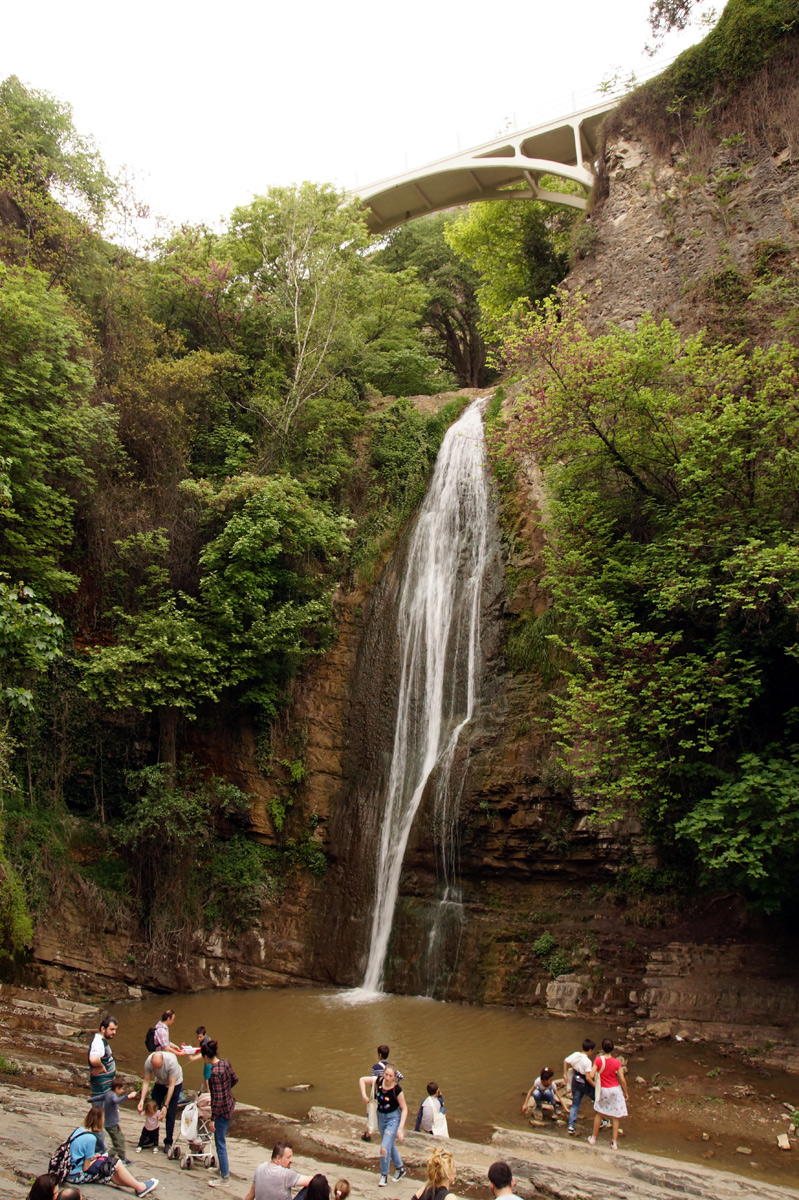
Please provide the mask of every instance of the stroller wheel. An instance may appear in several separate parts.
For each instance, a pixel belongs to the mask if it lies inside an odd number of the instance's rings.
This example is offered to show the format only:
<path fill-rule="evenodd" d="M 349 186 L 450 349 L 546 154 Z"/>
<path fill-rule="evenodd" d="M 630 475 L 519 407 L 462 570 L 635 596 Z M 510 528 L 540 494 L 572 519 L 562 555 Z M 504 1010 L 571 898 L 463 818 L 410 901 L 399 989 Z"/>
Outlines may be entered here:
<path fill-rule="evenodd" d="M 173 1145 L 168 1148 L 167 1157 L 170 1159 L 178 1159 L 180 1156 L 180 1149 L 178 1145 Z"/>
<path fill-rule="evenodd" d="M 209 1157 L 209 1160 L 208 1164 L 209 1168 L 215 1168 L 217 1164 L 216 1156 L 212 1153 Z"/>
<path fill-rule="evenodd" d="M 180 1161 L 180 1169 L 185 1170 L 189 1168 L 191 1160 L 188 1155 L 184 1155 Z"/>
<path fill-rule="evenodd" d="M 205 1168 L 210 1168 L 211 1164 L 211 1157 L 208 1153 L 203 1156 L 203 1164 Z"/>

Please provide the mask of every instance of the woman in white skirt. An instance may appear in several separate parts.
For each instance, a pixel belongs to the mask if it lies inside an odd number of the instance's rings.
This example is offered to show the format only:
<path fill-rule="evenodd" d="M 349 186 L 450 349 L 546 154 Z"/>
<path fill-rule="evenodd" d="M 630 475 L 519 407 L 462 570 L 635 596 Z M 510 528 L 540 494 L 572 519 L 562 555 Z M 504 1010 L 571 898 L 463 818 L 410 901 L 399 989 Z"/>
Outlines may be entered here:
<path fill-rule="evenodd" d="M 593 1071 L 586 1076 L 595 1086 L 595 1115 L 592 1135 L 588 1139 L 590 1145 L 595 1145 L 600 1126 L 603 1118 L 609 1118 L 612 1124 L 612 1134 L 611 1149 L 618 1149 L 619 1118 L 628 1116 L 627 1104 L 628 1094 L 624 1068 L 620 1060 L 613 1056 L 614 1044 L 609 1038 L 602 1041 L 603 1054 L 595 1057 Z"/>

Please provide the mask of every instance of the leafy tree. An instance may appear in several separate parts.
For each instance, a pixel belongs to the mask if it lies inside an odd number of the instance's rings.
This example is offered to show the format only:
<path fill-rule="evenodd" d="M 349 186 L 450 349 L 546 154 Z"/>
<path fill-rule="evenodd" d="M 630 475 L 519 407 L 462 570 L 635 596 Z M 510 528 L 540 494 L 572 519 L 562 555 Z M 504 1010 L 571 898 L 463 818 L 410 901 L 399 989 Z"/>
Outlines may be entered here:
<path fill-rule="evenodd" d="M 555 725 L 578 788 L 607 820 L 631 809 L 643 815 L 651 831 L 669 844 L 676 821 L 705 803 L 717 787 L 726 801 L 738 776 L 741 751 L 758 754 L 782 732 L 796 693 L 799 607 L 799 468 L 798 351 L 787 345 L 758 349 L 708 346 L 700 336 L 683 340 L 669 323 L 644 319 L 635 333 L 615 330 L 600 338 L 590 338 L 576 309 L 547 302 L 542 315 L 524 320 L 512 340 L 511 359 L 516 366 L 534 367 L 537 376 L 492 452 L 517 459 L 534 453 L 544 470 L 548 493 L 548 576 L 561 632 L 551 638 L 568 656 Z"/>
<path fill-rule="evenodd" d="M 314 506 L 301 485 L 287 477 L 240 475 L 217 490 L 208 482 L 185 481 L 183 489 L 202 513 L 207 539 L 200 555 L 199 595 L 171 590 L 161 562 L 167 545 L 161 535 L 124 544 L 127 552 L 135 546 L 144 551 L 139 570 L 145 576 L 135 593 L 139 611 L 115 610 L 115 644 L 92 646 L 86 657 L 83 686 L 90 695 L 116 710 L 128 708 L 158 715 L 160 729 L 159 760 L 167 765 L 171 786 L 177 759 L 176 735 L 179 719 L 195 720 L 203 704 L 215 701 L 230 688 L 269 717 L 275 714 L 279 696 L 297 664 L 321 645 L 330 618 L 329 585 L 309 564 L 337 556 L 347 545 L 344 522 Z"/>
<path fill-rule="evenodd" d="M 0 256 L 20 265 L 33 264 L 60 280 L 78 253 L 90 227 L 98 226 L 116 190 L 92 141 L 76 132 L 70 107 L 46 93 L 28 89 L 13 75 L 0 84 Z"/>
<path fill-rule="evenodd" d="M 224 657 L 225 686 L 243 686 L 243 698 L 269 716 L 275 716 L 279 694 L 300 661 L 315 649 L 323 647 L 330 617 L 330 584 L 318 568 L 347 549 L 347 519 L 333 517 L 312 503 L 300 484 L 286 476 L 259 477 L 242 474 L 215 492 L 198 484 L 190 488 L 204 506 L 209 522 L 218 531 L 205 545 L 200 556 L 201 571 L 200 593 L 205 623 Z"/>
<path fill-rule="evenodd" d="M 208 778 L 191 762 L 187 762 L 176 776 L 161 766 L 150 767 L 127 774 L 132 797 L 127 806 L 124 820 L 114 831 L 113 842 L 125 855 L 136 884 L 135 890 L 152 951 L 175 950 L 175 918 L 182 933 L 182 951 L 193 929 L 200 921 L 209 897 L 209 862 L 216 856 L 223 860 L 228 856 L 224 843 L 217 841 L 217 825 L 224 820 L 242 821 L 249 810 L 249 799 L 238 788 L 217 777 Z M 214 899 L 217 912 L 228 928 L 241 929 L 257 914 L 258 887 L 265 875 L 257 858 L 249 864 L 249 877 L 240 878 L 239 909 L 228 889 Z M 219 912 L 219 899 L 226 901 L 224 910 Z"/>
<path fill-rule="evenodd" d="M 33 592 L 22 584 L 11 586 L 0 573 L 0 709 L 15 710 L 31 708 L 33 701 L 32 686 L 37 675 L 44 671 L 61 653 L 62 620 L 45 606 L 36 601 Z"/>
<path fill-rule="evenodd" d="M 649 24 L 656 35 L 662 35 L 674 29 L 683 30 L 687 25 L 693 8 L 699 0 L 652 0 L 649 11 Z"/>
<path fill-rule="evenodd" d="M 429 297 L 427 289 L 420 281 L 415 269 L 392 271 L 381 265 L 381 258 L 379 254 L 371 260 L 363 281 L 365 291 L 360 322 L 360 340 L 362 348 L 353 360 L 353 371 L 361 376 L 367 384 L 383 393 L 397 396 L 429 394 L 447 386 L 449 377 L 429 351 L 420 327 Z"/>
<path fill-rule="evenodd" d="M 471 265 L 479 276 L 477 295 L 488 339 L 496 338 L 505 319 L 521 300 L 534 303 L 548 295 L 566 275 L 569 266 L 568 235 L 577 213 L 575 209 L 526 200 L 511 201 L 497 200 L 473 204 L 445 229 L 446 240 L 459 257 Z"/>
<path fill-rule="evenodd" d="M 352 316 L 360 312 L 363 304 L 361 281 L 366 266 L 362 253 L 370 242 L 362 211 L 356 203 L 343 204 L 341 195 L 331 187 L 307 183 L 291 188 L 275 188 L 232 214 L 227 245 L 236 273 L 246 281 L 248 309 L 242 334 L 253 358 L 261 356 L 258 391 L 251 405 L 282 448 L 306 402 L 320 395 L 345 371 L 353 348 L 355 329 Z"/>
<path fill-rule="evenodd" d="M 793 746 L 785 753 L 778 744 L 759 754 L 750 752 L 739 758 L 737 777 L 724 783 L 703 800 L 678 825 L 678 834 L 696 844 L 705 882 L 716 887 L 731 886 L 748 892 L 757 907 L 768 913 L 778 911 L 786 898 L 794 898 L 799 880 L 799 747 Z"/>
<path fill-rule="evenodd" d="M 156 607 L 131 614 L 118 611 L 117 643 L 90 649 L 85 664 L 83 685 L 88 694 L 115 710 L 129 708 L 141 713 L 158 713 L 160 727 L 159 758 L 173 772 L 177 758 L 176 733 L 179 715 L 194 720 L 203 702 L 217 700 L 224 685 L 223 667 L 216 644 L 208 641 L 208 632 L 196 599 L 181 593 L 165 597 Z"/>
<path fill-rule="evenodd" d="M 118 450 L 114 414 L 108 406 L 89 403 L 93 380 L 89 352 L 78 322 L 70 312 L 63 295 L 49 286 L 46 276 L 36 270 L 7 267 L 0 263 L 0 455 L 4 459 L 8 493 L 0 512 L 0 553 L 4 569 L 16 580 L 32 586 L 43 602 L 74 590 L 79 579 L 62 561 L 74 538 L 73 520 L 80 504 L 85 504 L 93 491 L 99 466 L 112 461 Z"/>
<path fill-rule="evenodd" d="M 423 324 L 428 336 L 428 353 L 453 375 L 462 387 L 484 386 L 491 376 L 486 367 L 486 349 L 479 327 L 480 311 L 477 295 L 479 276 L 473 268 L 459 258 L 448 243 L 445 233 L 454 219 L 451 214 L 435 214 L 398 227 L 387 234 L 385 247 L 376 255 L 377 262 L 390 271 L 402 272 L 412 268 L 428 292 L 428 298 L 423 311 Z"/>
<path fill-rule="evenodd" d="M 188 350 L 236 350 L 238 346 L 238 331 L 244 312 L 243 302 L 247 292 L 246 281 L 236 276 L 222 236 L 204 226 L 184 226 L 157 245 L 157 256 L 145 281 L 151 317 L 170 334 L 176 335 Z"/>

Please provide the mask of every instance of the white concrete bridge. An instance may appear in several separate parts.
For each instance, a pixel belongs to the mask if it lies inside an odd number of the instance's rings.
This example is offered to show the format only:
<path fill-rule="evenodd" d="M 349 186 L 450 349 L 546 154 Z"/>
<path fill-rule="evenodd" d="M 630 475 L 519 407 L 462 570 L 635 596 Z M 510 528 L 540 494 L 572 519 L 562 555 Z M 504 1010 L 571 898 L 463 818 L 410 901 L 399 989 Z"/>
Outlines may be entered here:
<path fill-rule="evenodd" d="M 541 187 L 540 182 L 543 176 L 575 181 L 590 190 L 595 178 L 593 163 L 596 156 L 599 130 L 603 119 L 618 103 L 617 95 L 593 106 L 541 125 L 501 136 L 492 141 L 382 181 L 357 189 L 357 194 L 368 211 L 367 222 L 372 233 L 379 234 L 416 217 L 474 201 L 494 199 L 536 199 L 586 209 L 586 199 L 582 196 Z"/>

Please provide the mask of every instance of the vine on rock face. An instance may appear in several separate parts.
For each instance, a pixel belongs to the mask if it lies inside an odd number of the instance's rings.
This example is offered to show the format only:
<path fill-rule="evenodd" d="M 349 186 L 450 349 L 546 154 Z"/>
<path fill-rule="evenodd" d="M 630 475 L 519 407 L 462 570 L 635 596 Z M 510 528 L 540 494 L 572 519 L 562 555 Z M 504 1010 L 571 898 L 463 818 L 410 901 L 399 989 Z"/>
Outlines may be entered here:
<path fill-rule="evenodd" d="M 793 737 L 789 718 L 797 689 L 799 646 L 799 352 L 787 343 L 764 348 L 709 346 L 701 335 L 683 340 L 670 323 L 644 318 L 635 332 L 614 330 L 596 339 L 587 334 L 579 302 L 549 302 L 510 332 L 506 347 L 509 366 L 529 373 L 527 386 L 490 453 L 501 467 L 534 456 L 545 476 L 548 510 L 547 579 L 557 616 L 557 632 L 549 635 L 562 654 L 567 690 L 554 697 L 556 734 L 579 793 L 592 799 L 597 820 L 607 822 L 635 812 L 663 845 L 688 838 L 710 877 L 745 888 L 754 901 L 773 908 L 791 889 L 790 857 L 799 799 L 792 782 Z M 770 803 L 765 835 L 746 837 L 755 817 L 741 806 L 746 784 L 762 771 L 782 781 Z M 719 832 L 729 824 L 738 829 L 735 851 L 719 856 Z"/>

